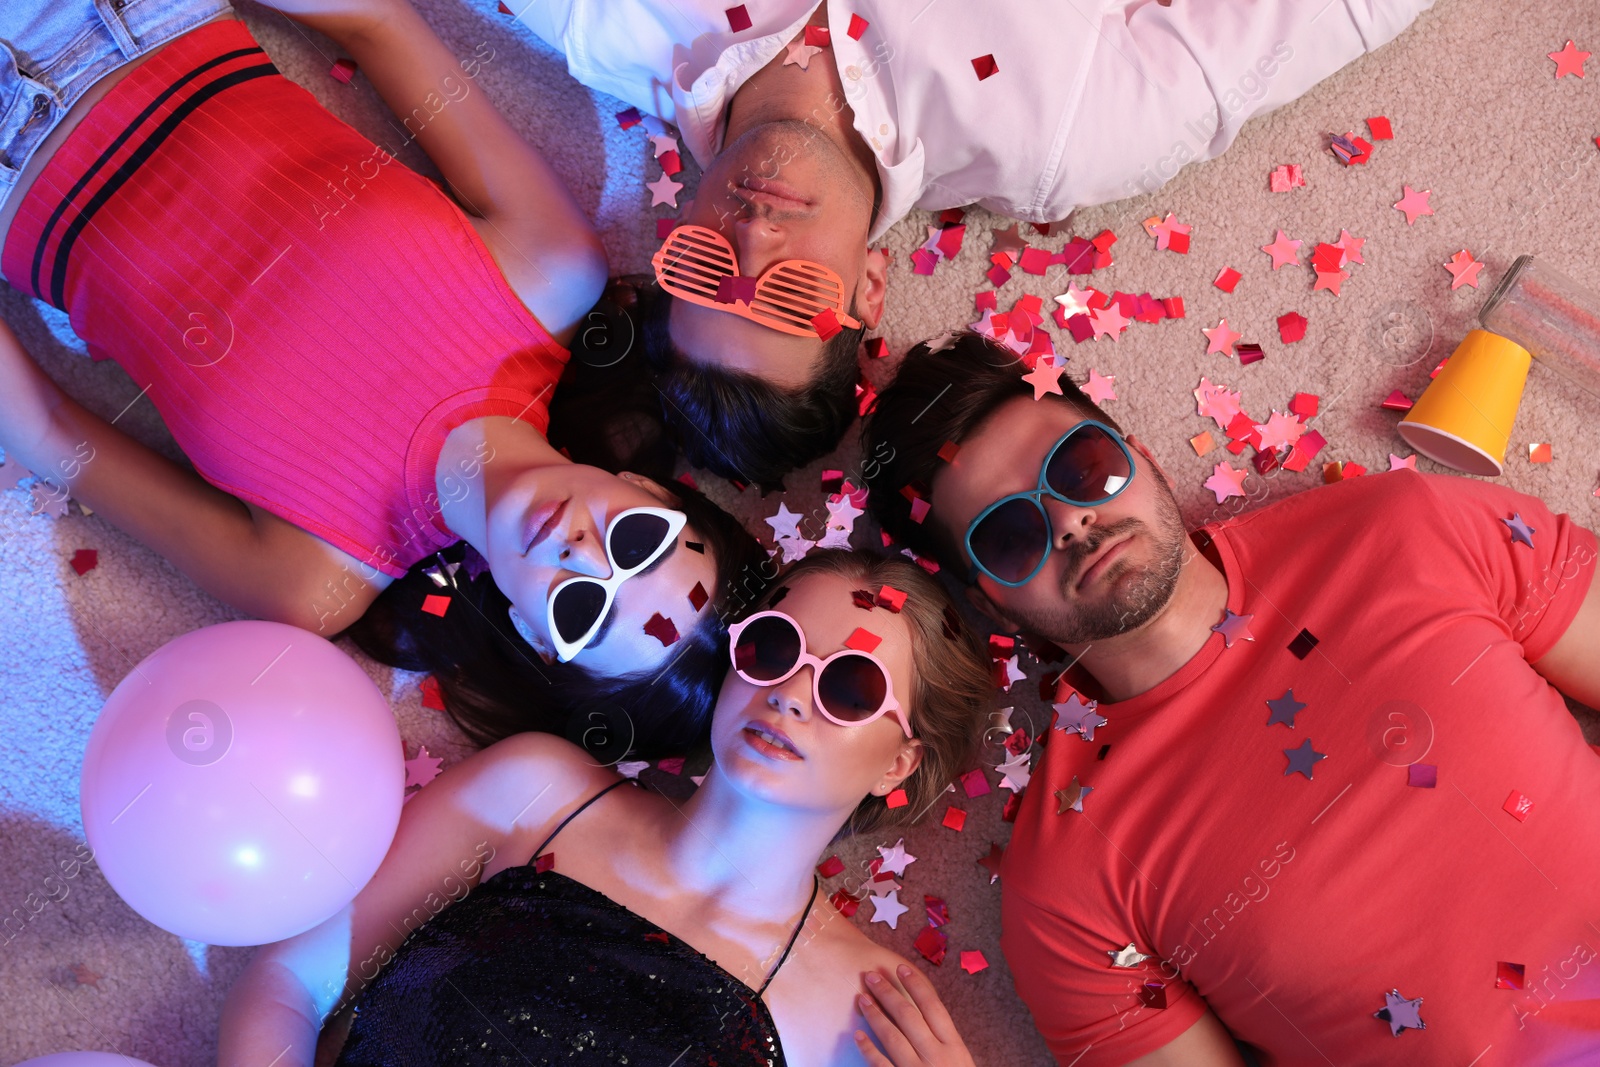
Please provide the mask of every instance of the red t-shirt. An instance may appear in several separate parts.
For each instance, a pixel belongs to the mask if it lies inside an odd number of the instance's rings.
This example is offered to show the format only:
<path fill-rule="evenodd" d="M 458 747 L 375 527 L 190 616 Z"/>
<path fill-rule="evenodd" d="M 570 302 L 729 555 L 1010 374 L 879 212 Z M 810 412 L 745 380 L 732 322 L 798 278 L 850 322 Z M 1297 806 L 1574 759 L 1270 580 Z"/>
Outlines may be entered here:
<path fill-rule="evenodd" d="M 1201 531 L 1213 538 L 1227 577 L 1229 611 L 1248 615 L 1252 641 L 1215 634 L 1179 672 L 1140 697 L 1104 706 L 1091 743 L 1056 729 L 1027 791 L 1003 865 L 1003 948 L 1034 1021 L 1062 1065 L 1121 1064 L 1168 1044 L 1196 1022 L 1208 1005 L 1237 1038 L 1262 1051 L 1263 1064 L 1558 1064 L 1600 1061 L 1600 765 L 1558 692 L 1528 665 L 1550 651 L 1578 611 L 1595 570 L 1596 536 L 1526 494 L 1464 478 L 1392 472 L 1316 489 Z M 1426 1029 L 1398 1033 L 1374 1016 L 1391 990 L 1418 999 Z M 1089 790 L 1079 811 L 1058 812 L 1057 796 L 1076 776 Z M 1114 967 L 1111 953 L 1130 944 L 1152 957 L 1130 969 Z M 1522 989 L 1496 987 L 1501 963 L 1522 965 Z M 1284 754 L 1310 740 L 1309 781 Z M 1520 513 L 1534 546 L 1517 542 L 1505 521 Z M 1291 646 L 1305 630 L 1318 641 L 1302 659 Z M 1434 771 L 1435 787 L 1407 783 Z"/>

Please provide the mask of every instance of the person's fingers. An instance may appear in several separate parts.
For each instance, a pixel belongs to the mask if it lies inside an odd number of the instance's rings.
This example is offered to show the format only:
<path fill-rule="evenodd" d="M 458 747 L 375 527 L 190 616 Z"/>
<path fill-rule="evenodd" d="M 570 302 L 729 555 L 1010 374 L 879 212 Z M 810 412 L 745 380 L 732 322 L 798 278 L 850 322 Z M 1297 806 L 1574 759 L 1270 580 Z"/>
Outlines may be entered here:
<path fill-rule="evenodd" d="M 917 1006 L 901 992 L 887 976 L 876 972 L 868 972 L 865 976 L 865 984 L 882 1011 L 894 1024 L 897 1030 L 924 1061 L 934 1060 L 939 1042 L 932 1033 Z"/>
<path fill-rule="evenodd" d="M 887 1015 L 880 1004 L 874 997 L 880 996 L 879 990 L 891 984 L 881 981 L 873 990 L 874 996 L 858 995 L 857 1000 L 859 1010 L 894 1067 L 911 1067 L 924 1061 L 923 1057 L 894 1019 Z M 891 987 L 890 993 L 910 1007 Z"/>
<path fill-rule="evenodd" d="M 902 963 L 897 969 L 897 973 L 932 1035 L 942 1043 L 948 1044 L 960 1040 L 959 1033 L 930 980 L 917 969 Z"/>
<path fill-rule="evenodd" d="M 896 1067 L 893 1063 L 883 1055 L 873 1043 L 866 1033 L 857 1029 L 854 1033 L 854 1039 L 864 1061 L 868 1067 Z"/>

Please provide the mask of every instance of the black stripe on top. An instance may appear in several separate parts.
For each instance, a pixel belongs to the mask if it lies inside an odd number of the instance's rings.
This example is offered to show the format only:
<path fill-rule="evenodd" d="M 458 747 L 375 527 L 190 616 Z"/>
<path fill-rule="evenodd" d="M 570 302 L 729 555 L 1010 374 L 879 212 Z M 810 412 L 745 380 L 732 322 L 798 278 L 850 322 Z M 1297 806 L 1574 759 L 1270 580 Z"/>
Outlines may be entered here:
<path fill-rule="evenodd" d="M 94 178 L 115 154 L 168 99 L 196 78 L 215 67 L 247 55 L 266 54 L 260 47 L 235 50 L 217 57 L 197 67 L 165 89 L 143 110 L 86 171 L 65 196 L 46 222 L 33 258 L 31 282 L 34 293 L 40 293 L 40 276 L 48 242 L 55 226 L 70 206 L 72 201 Z"/>

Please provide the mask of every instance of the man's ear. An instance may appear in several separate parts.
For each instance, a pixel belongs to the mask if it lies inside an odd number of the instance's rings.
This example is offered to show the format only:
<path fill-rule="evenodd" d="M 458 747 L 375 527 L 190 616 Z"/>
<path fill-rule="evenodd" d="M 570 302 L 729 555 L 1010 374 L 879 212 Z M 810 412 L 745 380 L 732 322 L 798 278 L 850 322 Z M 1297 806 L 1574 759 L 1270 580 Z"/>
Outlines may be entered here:
<path fill-rule="evenodd" d="M 662 504 L 671 505 L 677 498 L 675 493 L 647 476 L 629 471 L 623 471 L 616 476 L 634 485 L 654 497 Z"/>
<path fill-rule="evenodd" d="M 888 261 L 887 254 L 881 250 L 867 249 L 861 274 L 854 296 L 854 309 L 856 315 L 868 329 L 876 328 L 883 315 L 886 292 Z"/>
<path fill-rule="evenodd" d="M 1136 435 L 1128 434 L 1123 437 L 1127 444 L 1141 455 L 1170 488 L 1174 485 L 1173 481 L 1148 448 Z"/>
<path fill-rule="evenodd" d="M 994 603 L 977 583 L 966 587 L 965 591 L 968 602 L 982 614 L 993 622 L 1000 631 L 1014 634 L 1023 628 L 1008 616 Z"/>

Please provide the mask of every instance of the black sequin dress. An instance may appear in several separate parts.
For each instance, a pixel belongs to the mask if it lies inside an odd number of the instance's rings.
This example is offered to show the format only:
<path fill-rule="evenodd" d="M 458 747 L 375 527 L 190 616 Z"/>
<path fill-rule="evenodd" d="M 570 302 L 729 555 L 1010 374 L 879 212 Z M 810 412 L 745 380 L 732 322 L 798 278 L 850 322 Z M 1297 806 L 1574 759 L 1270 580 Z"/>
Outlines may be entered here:
<path fill-rule="evenodd" d="M 336 1067 L 424 1067 L 428 1065 L 516 1067 L 552 1064 L 624 1064 L 645 1067 L 778 1067 L 785 1063 L 775 1024 L 761 996 L 787 957 L 810 909 L 809 903 L 782 956 L 758 991 L 750 988 L 701 953 L 598 892 L 551 870 L 541 873 L 531 864 L 501 871 L 415 930 L 363 995 Z M 533 855 L 539 856 L 570 819 L 615 786 L 608 786 L 569 816 Z"/>

